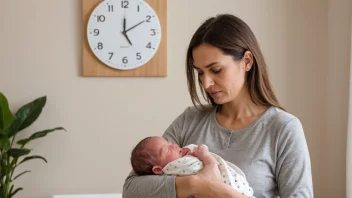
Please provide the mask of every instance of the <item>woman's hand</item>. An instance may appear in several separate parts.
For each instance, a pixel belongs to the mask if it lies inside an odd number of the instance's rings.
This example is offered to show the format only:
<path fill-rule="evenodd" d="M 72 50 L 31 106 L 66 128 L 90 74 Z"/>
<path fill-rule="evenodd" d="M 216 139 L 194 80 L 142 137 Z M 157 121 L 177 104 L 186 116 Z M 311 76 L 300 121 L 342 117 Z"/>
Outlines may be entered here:
<path fill-rule="evenodd" d="M 204 166 L 202 170 L 195 175 L 190 176 L 176 177 L 176 184 L 177 198 L 195 197 L 200 198 L 216 198 L 220 197 L 233 198 L 248 198 L 233 189 L 228 185 L 224 184 L 221 179 L 221 174 L 219 169 L 219 165 L 216 159 L 211 155 L 206 146 L 202 145 L 194 150 L 194 156 L 199 158 L 203 163 Z"/>
<path fill-rule="evenodd" d="M 193 154 L 197 157 L 203 162 L 204 166 L 204 167 L 197 175 L 201 181 L 210 182 L 210 181 L 214 182 L 215 181 L 220 181 L 221 183 L 221 174 L 219 168 L 219 164 L 215 158 L 211 155 L 207 147 L 203 145 L 201 145 L 196 148 Z"/>

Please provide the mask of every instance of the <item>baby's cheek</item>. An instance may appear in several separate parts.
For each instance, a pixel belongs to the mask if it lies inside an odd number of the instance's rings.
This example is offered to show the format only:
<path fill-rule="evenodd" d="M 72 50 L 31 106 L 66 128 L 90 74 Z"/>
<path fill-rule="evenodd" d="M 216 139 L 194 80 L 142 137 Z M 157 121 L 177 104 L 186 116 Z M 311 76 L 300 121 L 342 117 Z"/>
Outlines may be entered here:
<path fill-rule="evenodd" d="M 173 159 L 171 160 L 175 160 L 179 158 L 179 155 L 176 153 L 174 153 L 171 158 Z"/>

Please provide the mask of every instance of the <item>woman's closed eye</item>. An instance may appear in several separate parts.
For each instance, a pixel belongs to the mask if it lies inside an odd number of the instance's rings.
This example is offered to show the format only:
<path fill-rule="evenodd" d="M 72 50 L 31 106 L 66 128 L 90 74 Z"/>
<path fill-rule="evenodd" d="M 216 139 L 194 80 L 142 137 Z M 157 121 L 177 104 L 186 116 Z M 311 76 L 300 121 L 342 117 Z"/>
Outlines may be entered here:
<path fill-rule="evenodd" d="M 216 74 L 220 73 L 222 69 L 215 69 L 217 70 L 212 70 L 211 69 L 212 73 Z"/>
<path fill-rule="evenodd" d="M 219 74 L 222 70 L 223 69 L 214 69 L 210 71 L 214 74 Z M 201 76 L 205 73 L 204 72 L 200 71 L 197 70 L 199 76 Z"/>

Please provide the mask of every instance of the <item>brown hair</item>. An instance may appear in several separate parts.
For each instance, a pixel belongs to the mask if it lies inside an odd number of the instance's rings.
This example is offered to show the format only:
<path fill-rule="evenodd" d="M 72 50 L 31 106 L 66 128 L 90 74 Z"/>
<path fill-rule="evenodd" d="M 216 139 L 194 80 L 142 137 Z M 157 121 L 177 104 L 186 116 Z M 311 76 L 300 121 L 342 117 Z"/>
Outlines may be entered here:
<path fill-rule="evenodd" d="M 156 156 L 151 153 L 147 148 L 147 145 L 152 137 L 147 137 L 140 141 L 132 151 L 131 155 L 131 159 L 130 159 L 133 170 L 139 175 L 154 175 L 153 171 L 152 170 L 153 167 L 156 163 Z"/>
<path fill-rule="evenodd" d="M 205 110 L 199 99 L 196 89 L 195 78 L 193 63 L 192 50 L 202 44 L 209 44 L 220 49 L 224 54 L 233 56 L 235 61 L 242 59 L 246 51 L 250 51 L 253 55 L 253 64 L 251 69 L 248 73 L 245 81 L 251 98 L 254 103 L 258 105 L 274 106 L 284 110 L 284 109 L 279 103 L 274 93 L 270 83 L 264 58 L 254 34 L 248 25 L 238 17 L 228 14 L 221 14 L 206 20 L 195 32 L 190 42 L 187 53 L 186 68 L 188 83 L 188 88 L 193 103 L 197 108 L 197 103 Z M 213 106 L 217 105 L 214 101 L 204 89 L 202 88 L 200 79 L 197 79 L 204 99 Z"/>

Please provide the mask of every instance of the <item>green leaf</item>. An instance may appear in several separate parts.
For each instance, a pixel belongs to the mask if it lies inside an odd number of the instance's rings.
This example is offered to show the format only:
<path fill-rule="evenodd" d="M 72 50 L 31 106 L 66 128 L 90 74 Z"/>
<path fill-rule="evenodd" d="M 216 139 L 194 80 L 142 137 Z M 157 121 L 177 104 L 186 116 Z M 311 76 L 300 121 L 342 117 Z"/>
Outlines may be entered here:
<path fill-rule="evenodd" d="M 13 116 L 9 108 L 8 102 L 6 97 L 0 92 L 0 129 L 4 130 L 8 128 L 7 127 L 11 125 L 13 121 Z"/>
<path fill-rule="evenodd" d="M 33 134 L 28 138 L 17 141 L 19 142 L 16 143 L 22 146 L 23 146 L 29 142 L 35 139 L 37 139 L 45 136 L 49 133 L 53 132 L 57 130 L 62 130 L 66 131 L 67 130 L 62 127 L 56 127 L 58 128 L 49 129 L 37 132 Z"/>
<path fill-rule="evenodd" d="M 3 150 L 1 151 L 6 152 L 10 147 L 10 141 L 8 137 L 5 133 L 1 132 L 0 133 L 0 150 Z"/>
<path fill-rule="evenodd" d="M 14 185 L 12 184 L 10 188 L 9 193 L 10 195 L 13 191 Z"/>
<path fill-rule="evenodd" d="M 21 107 L 16 113 L 14 117 L 14 120 L 11 126 L 6 131 L 8 137 L 12 137 L 13 136 L 18 132 L 29 126 L 38 118 L 42 111 L 42 110 L 46 103 L 46 96 L 43 96 Z"/>
<path fill-rule="evenodd" d="M 9 198 L 11 198 L 18 192 L 24 189 L 22 188 L 17 188 L 14 192 L 9 195 Z"/>
<path fill-rule="evenodd" d="M 31 150 L 29 149 L 25 149 L 11 148 L 11 149 L 7 151 L 8 155 L 14 158 L 16 158 L 29 154 Z"/>
<path fill-rule="evenodd" d="M 13 178 L 15 179 L 11 180 L 13 181 L 22 175 L 26 173 L 32 172 L 28 170 L 26 171 L 24 171 Z"/>
<path fill-rule="evenodd" d="M 24 158 L 17 166 L 27 161 L 34 159 L 41 159 L 47 163 L 47 161 L 44 157 L 36 155 L 32 156 L 29 156 Z"/>

